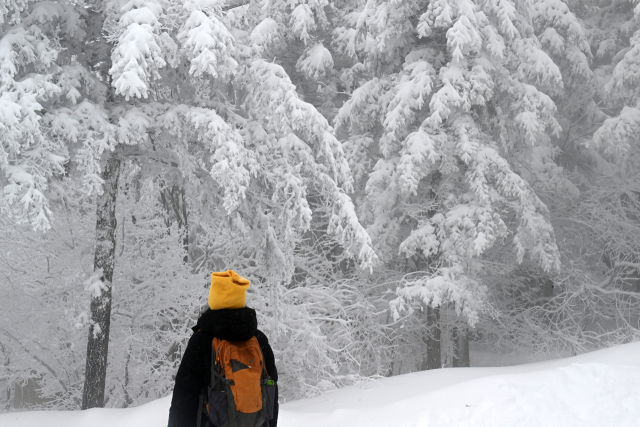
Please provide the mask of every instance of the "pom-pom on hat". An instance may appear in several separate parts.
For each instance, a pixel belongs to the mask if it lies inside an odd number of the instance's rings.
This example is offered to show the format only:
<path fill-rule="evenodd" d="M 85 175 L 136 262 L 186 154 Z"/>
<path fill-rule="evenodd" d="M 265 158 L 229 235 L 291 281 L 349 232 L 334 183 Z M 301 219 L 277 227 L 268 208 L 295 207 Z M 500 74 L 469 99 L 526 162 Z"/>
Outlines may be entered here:
<path fill-rule="evenodd" d="M 208 305 L 212 310 L 225 309 L 235 309 L 245 307 L 247 290 L 250 284 L 249 280 L 242 277 L 232 270 L 224 272 L 213 272 L 211 275 L 211 285 L 208 298 Z"/>

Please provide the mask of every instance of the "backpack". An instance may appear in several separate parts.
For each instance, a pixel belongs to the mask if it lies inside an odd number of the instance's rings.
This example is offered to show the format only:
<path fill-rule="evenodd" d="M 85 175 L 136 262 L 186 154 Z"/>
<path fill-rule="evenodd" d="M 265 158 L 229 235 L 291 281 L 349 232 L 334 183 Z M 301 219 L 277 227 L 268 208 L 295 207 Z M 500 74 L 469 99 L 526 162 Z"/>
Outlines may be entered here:
<path fill-rule="evenodd" d="M 267 373 L 261 349 L 256 336 L 246 341 L 234 342 L 214 338 L 212 342 L 211 371 L 210 383 L 206 390 L 201 390 L 197 423 L 197 427 L 259 427 L 273 418 L 275 395 L 275 382 L 270 379 Z"/>

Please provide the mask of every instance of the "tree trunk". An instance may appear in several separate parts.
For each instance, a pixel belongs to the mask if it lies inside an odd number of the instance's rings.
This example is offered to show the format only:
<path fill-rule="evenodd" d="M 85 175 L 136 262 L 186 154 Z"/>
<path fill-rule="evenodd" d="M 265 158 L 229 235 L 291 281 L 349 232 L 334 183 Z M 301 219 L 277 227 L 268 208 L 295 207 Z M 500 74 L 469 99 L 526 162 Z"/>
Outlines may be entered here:
<path fill-rule="evenodd" d="M 189 230 L 187 206 L 186 197 L 184 187 L 175 184 L 170 188 L 165 186 L 160 192 L 161 201 L 168 215 L 167 229 L 171 226 L 171 221 L 174 216 L 179 228 L 183 234 L 183 246 L 185 250 L 185 255 L 183 259 L 186 265 L 189 261 Z"/>
<path fill-rule="evenodd" d="M 431 331 L 429 338 L 427 353 L 428 363 L 428 369 L 438 369 L 442 367 L 441 356 L 441 339 L 440 316 L 440 307 L 429 307 L 427 311 L 428 319 L 428 324 Z"/>
<path fill-rule="evenodd" d="M 102 173 L 103 185 L 103 193 L 97 197 L 96 224 L 96 244 L 94 260 L 94 272 L 101 272 L 98 282 L 92 285 L 92 291 L 90 308 L 91 324 L 89 330 L 83 397 L 81 409 L 86 409 L 104 406 L 104 398 L 111 310 L 112 284 L 115 256 L 115 238 L 117 222 L 115 212 L 121 160 L 112 154 L 107 161 Z"/>
<path fill-rule="evenodd" d="M 426 358 L 423 358 L 422 366 L 422 370 L 438 369 L 442 367 L 441 356 L 441 346 L 440 311 L 440 307 L 435 307 L 427 306 L 425 310 L 426 324 L 426 328 L 424 340 L 427 346 Z"/>
<path fill-rule="evenodd" d="M 546 302 L 547 301 L 554 297 L 554 283 L 553 279 L 549 278 L 542 279 L 543 296 Z"/>
<path fill-rule="evenodd" d="M 456 346 L 456 350 L 455 355 L 453 359 L 453 367 L 470 367 L 469 345 L 468 330 L 466 327 L 462 328 L 454 327 L 454 341 Z"/>

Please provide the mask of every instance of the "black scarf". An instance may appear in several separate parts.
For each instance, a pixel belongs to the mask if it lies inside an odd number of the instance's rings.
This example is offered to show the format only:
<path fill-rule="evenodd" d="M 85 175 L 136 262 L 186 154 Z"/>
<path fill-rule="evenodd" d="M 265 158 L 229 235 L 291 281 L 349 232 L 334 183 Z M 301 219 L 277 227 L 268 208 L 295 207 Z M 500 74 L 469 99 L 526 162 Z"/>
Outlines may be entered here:
<path fill-rule="evenodd" d="M 239 309 L 226 309 L 214 310 L 208 309 L 202 314 L 193 330 L 195 331 L 200 330 L 213 337 L 229 341 L 245 341 L 256 335 L 257 325 L 256 313 L 254 309 L 246 307 Z"/>

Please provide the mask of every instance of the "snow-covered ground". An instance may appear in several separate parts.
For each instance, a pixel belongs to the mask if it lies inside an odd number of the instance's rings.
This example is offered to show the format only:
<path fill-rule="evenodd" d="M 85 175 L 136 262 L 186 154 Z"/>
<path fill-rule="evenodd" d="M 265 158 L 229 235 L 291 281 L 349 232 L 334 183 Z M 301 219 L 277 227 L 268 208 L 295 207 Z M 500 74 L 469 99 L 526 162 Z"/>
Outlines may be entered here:
<path fill-rule="evenodd" d="M 640 342 L 624 345 L 574 357 L 538 363 L 506 367 L 445 369 L 409 374 L 370 382 L 364 387 L 345 388 L 319 397 L 291 402 L 282 406 L 279 427 L 484 427 L 571 427 L 601 427 L 605 426 L 626 427 L 640 427 Z M 126 409 L 96 409 L 80 412 L 25 412 L 0 415 L 0 427 L 28 427 L 44 425 L 51 427 L 165 427 L 170 399 L 167 397 L 136 408 Z"/>

